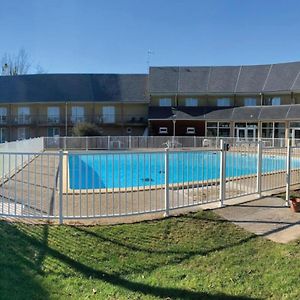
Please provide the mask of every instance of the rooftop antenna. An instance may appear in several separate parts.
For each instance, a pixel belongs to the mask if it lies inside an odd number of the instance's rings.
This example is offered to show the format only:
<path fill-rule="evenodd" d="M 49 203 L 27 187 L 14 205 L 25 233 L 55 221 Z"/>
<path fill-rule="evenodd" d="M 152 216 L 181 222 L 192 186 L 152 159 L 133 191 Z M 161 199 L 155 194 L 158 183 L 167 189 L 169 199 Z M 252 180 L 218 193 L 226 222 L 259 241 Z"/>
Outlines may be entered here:
<path fill-rule="evenodd" d="M 150 64 L 151 55 L 155 54 L 154 53 L 154 50 L 153 52 L 150 48 L 147 52 L 147 67 L 149 70 Z"/>

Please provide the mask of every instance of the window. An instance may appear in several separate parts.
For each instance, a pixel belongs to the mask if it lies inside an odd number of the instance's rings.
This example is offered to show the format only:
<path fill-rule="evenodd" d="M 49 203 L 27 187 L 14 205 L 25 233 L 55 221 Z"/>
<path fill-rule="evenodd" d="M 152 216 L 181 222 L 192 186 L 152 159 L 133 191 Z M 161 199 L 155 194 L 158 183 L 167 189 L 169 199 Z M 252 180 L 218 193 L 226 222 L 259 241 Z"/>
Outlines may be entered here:
<path fill-rule="evenodd" d="M 19 127 L 17 132 L 18 136 L 18 140 L 23 140 L 29 138 L 28 129 L 29 128 L 23 127 Z"/>
<path fill-rule="evenodd" d="M 30 108 L 28 107 L 18 107 L 18 112 L 17 123 L 20 124 L 29 124 L 30 120 Z"/>
<path fill-rule="evenodd" d="M 7 108 L 5 107 L 0 107 L 0 124 L 6 124 L 7 120 Z"/>
<path fill-rule="evenodd" d="M 266 98 L 264 102 L 266 106 L 267 105 L 272 105 L 272 106 L 276 105 L 280 105 L 281 103 L 281 98 L 279 97 L 268 97 L 270 98 Z"/>
<path fill-rule="evenodd" d="M 218 99 L 217 100 L 217 106 L 224 107 L 230 106 L 230 99 L 228 98 L 220 98 Z"/>
<path fill-rule="evenodd" d="M 113 106 L 104 106 L 102 109 L 102 117 L 103 119 L 102 118 L 103 123 L 115 123 L 115 107 Z"/>
<path fill-rule="evenodd" d="M 207 131 L 206 135 L 209 137 L 229 137 L 230 135 L 230 123 L 226 122 L 207 122 Z"/>
<path fill-rule="evenodd" d="M 195 134 L 195 127 L 187 127 L 186 130 L 186 134 Z"/>
<path fill-rule="evenodd" d="M 194 107 L 198 106 L 198 99 L 194 98 L 186 98 L 185 101 L 185 106 Z"/>
<path fill-rule="evenodd" d="M 60 110 L 59 107 L 48 107 L 48 122 L 57 123 L 59 123 Z"/>
<path fill-rule="evenodd" d="M 171 98 L 160 98 L 159 101 L 159 106 L 163 107 L 167 107 L 171 106 L 172 100 L 171 102 Z"/>
<path fill-rule="evenodd" d="M 60 128 L 54 127 L 49 127 L 48 130 L 48 136 L 51 137 L 59 137 L 60 135 Z"/>
<path fill-rule="evenodd" d="M 256 98 L 244 98 L 244 106 L 256 106 Z"/>
<path fill-rule="evenodd" d="M 168 132 L 168 128 L 166 127 L 159 127 L 159 134 L 167 134 Z"/>
<path fill-rule="evenodd" d="M 81 122 L 85 121 L 84 120 L 84 108 L 81 106 L 73 106 L 72 109 L 71 121 L 74 123 Z"/>
<path fill-rule="evenodd" d="M 281 103 L 281 98 L 279 97 L 276 97 L 272 98 L 271 106 L 272 105 L 280 105 Z"/>

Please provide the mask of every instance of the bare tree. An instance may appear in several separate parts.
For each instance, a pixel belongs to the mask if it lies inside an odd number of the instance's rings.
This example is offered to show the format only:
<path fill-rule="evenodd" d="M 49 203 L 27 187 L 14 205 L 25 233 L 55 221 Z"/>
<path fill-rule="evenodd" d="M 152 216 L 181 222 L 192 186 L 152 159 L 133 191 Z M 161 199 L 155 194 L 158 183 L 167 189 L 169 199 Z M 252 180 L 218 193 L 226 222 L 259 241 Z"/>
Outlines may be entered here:
<path fill-rule="evenodd" d="M 30 57 L 27 52 L 23 49 L 20 49 L 18 53 L 15 55 L 13 55 L 5 53 L 2 58 L 1 61 L 1 74 L 4 75 L 18 75 L 27 74 L 31 68 L 32 64 Z"/>

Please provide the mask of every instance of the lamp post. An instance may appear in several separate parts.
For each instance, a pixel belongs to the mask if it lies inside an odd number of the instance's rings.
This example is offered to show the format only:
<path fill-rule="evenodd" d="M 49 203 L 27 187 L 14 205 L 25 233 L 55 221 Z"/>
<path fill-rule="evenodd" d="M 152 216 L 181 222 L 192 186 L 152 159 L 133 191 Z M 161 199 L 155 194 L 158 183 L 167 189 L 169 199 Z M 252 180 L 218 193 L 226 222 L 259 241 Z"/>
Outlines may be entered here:
<path fill-rule="evenodd" d="M 173 138 L 172 145 L 173 143 L 173 148 L 175 147 L 175 143 L 176 129 L 176 114 L 175 110 L 172 110 L 173 116 L 172 114 L 173 129 Z"/>

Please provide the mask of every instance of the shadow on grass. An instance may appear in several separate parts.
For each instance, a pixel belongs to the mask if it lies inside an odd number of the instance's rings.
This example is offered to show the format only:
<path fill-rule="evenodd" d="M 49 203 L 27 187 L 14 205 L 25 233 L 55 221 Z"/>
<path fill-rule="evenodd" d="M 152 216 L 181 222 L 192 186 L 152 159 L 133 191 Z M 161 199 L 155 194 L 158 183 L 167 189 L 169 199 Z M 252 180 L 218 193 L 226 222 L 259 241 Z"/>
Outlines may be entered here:
<path fill-rule="evenodd" d="M 36 249 L 23 233 L 17 229 L 14 225 L 1 221 L 0 222 L 0 295 L 0 299 L 49 299 L 49 293 L 43 288 L 36 275 L 40 273 L 40 269 L 36 264 L 33 259 Z M 44 245 L 40 248 L 43 249 Z"/>
<path fill-rule="evenodd" d="M 36 230 L 34 225 L 31 233 L 30 225 L 24 230 L 20 230 L 16 225 L 4 222 L 0 222 L 0 244 L 1 254 L 0 258 L 1 268 L 3 271 L 3 265 L 10 272 L 9 277 L 1 271 L 0 279 L 1 278 L 0 284 L 1 294 L 4 290 L 4 295 L 3 299 L 48 299 L 49 295 L 41 286 L 36 279 L 37 275 L 43 275 L 42 268 L 44 257 L 49 256 L 67 265 L 75 271 L 87 278 L 93 278 L 121 288 L 129 291 L 161 298 L 184 299 L 248 299 L 251 298 L 240 296 L 232 296 L 220 293 L 212 294 L 204 292 L 199 292 L 178 288 L 152 286 L 148 284 L 131 281 L 118 275 L 95 269 L 49 246 L 48 239 L 49 230 L 48 225 L 39 226 L 42 230 L 40 235 L 32 231 Z M 236 245 L 229 245 L 202 252 L 187 253 L 182 257 L 185 259 L 194 255 L 205 255 L 212 251 L 216 251 Z M 135 251 L 146 251 L 146 249 L 138 249 L 136 246 L 131 248 Z M 245 242 L 240 240 L 237 244 Z M 34 259 L 31 255 L 36 254 Z M 65 244 L 59 246 L 63 248 Z M 90 231 L 85 233 L 89 235 Z M 116 241 L 110 241 L 112 244 Z M 127 247 L 129 245 L 122 245 Z"/>

